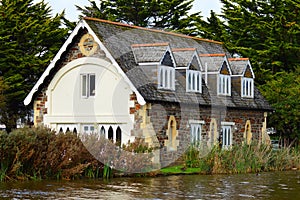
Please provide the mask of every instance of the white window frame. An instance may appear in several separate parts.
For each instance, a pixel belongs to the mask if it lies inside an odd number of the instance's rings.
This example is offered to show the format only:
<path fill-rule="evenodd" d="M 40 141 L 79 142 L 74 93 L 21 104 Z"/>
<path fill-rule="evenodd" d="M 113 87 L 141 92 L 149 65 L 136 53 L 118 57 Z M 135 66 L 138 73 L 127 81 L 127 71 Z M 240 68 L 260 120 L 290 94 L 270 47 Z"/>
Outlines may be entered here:
<path fill-rule="evenodd" d="M 93 73 L 88 73 L 84 74 L 81 74 L 81 97 L 84 98 L 94 97 L 96 94 L 96 75 Z M 94 85 L 94 87 L 92 91 L 91 86 Z M 93 80 L 93 85 L 92 83 Z"/>
<path fill-rule="evenodd" d="M 187 70 L 186 73 L 186 91 L 189 92 L 195 92 L 202 93 L 202 73 L 200 71 L 192 70 Z"/>
<path fill-rule="evenodd" d="M 241 96 L 244 97 L 253 98 L 254 96 L 254 82 L 253 78 L 248 78 L 244 77 L 242 78 L 241 89 Z"/>
<path fill-rule="evenodd" d="M 90 134 L 98 132 L 97 131 L 97 129 L 94 124 L 83 124 L 82 123 L 81 128 L 82 133 L 86 134 Z"/>
<path fill-rule="evenodd" d="M 202 120 L 189 120 L 190 134 L 190 141 L 192 145 L 199 145 L 202 140 L 202 125 L 203 125 L 206 123 Z"/>
<path fill-rule="evenodd" d="M 162 89 L 175 90 L 175 68 L 167 66 L 162 65 L 158 67 L 158 89 Z"/>
<path fill-rule="evenodd" d="M 222 132 L 222 147 L 225 149 L 229 149 L 232 145 L 233 138 L 232 129 L 232 125 L 231 125 L 225 124 L 227 125 L 223 125 L 221 126 Z"/>
<path fill-rule="evenodd" d="M 218 76 L 217 89 L 218 95 L 224 95 L 231 96 L 231 77 L 232 76 L 228 75 L 219 74 Z"/>

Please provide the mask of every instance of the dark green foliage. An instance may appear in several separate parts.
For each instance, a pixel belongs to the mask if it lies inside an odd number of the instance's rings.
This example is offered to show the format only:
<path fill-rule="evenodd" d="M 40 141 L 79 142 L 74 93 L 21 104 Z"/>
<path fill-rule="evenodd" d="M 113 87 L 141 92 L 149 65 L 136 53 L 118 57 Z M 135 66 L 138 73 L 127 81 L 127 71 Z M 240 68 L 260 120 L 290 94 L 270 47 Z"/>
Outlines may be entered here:
<path fill-rule="evenodd" d="M 275 110 L 276 111 L 269 116 L 269 122 L 270 126 L 276 127 L 278 133 L 283 137 L 291 139 L 295 138 L 299 138 L 300 134 L 300 103 L 300 68 L 295 72 L 280 72 L 275 75 L 272 80 L 270 80 L 265 84 L 260 87 L 262 93 L 267 99 L 271 103 Z"/>
<path fill-rule="evenodd" d="M 192 7 L 194 0 L 171 0 L 173 1 L 161 0 L 158 1 L 154 0 L 128 0 L 94 1 L 90 0 L 90 6 L 85 6 L 84 8 L 77 6 L 77 9 L 82 12 L 82 16 L 92 17 L 111 20 L 139 26 L 146 27 L 162 29 L 168 29 L 172 31 L 176 31 L 188 34 L 194 34 L 195 30 L 195 24 L 202 20 L 199 12 L 192 14 L 189 13 Z M 99 6 L 97 6 L 97 2 L 99 2 Z"/>
<path fill-rule="evenodd" d="M 286 71 L 290 72 L 295 70 L 300 65 L 300 46 L 299 42 L 300 30 L 300 17 L 298 13 L 300 8 L 299 2 L 292 0 L 269 0 L 271 1 L 259 0 L 248 1 L 240 0 L 220 0 L 224 5 L 222 11 L 222 17 L 226 23 L 228 33 L 227 40 L 224 41 L 226 45 L 232 53 L 236 53 L 242 56 L 251 58 L 256 74 L 257 82 L 264 83 L 270 79 L 272 74 L 282 71 Z"/>
<path fill-rule="evenodd" d="M 0 23 L 1 27 L 0 34 L 0 74 L 3 78 L 5 83 L 9 86 L 4 92 L 7 102 L 6 109 L 1 110 L 1 123 L 6 124 L 8 131 L 16 127 L 16 120 L 20 119 L 28 114 L 28 109 L 27 111 L 22 102 L 31 89 L 62 44 L 66 38 L 68 29 L 59 28 L 62 25 L 61 20 L 64 14 L 58 15 L 51 17 L 51 9 L 43 2 L 34 4 L 32 0 L 4 0 L 0 2 Z"/>
<path fill-rule="evenodd" d="M 300 17 L 299 13 L 300 5 L 300 1 L 288 0 L 272 0 L 268 1 L 262 0 L 221 0 L 223 6 L 221 15 L 217 16 L 212 12 L 208 22 L 202 25 L 203 28 L 198 34 L 209 39 L 222 40 L 232 55 L 250 58 L 252 67 L 254 69 L 256 85 L 260 88 L 266 98 L 271 104 L 276 111 L 270 117 L 269 126 L 274 126 L 280 135 L 286 138 L 294 139 L 300 137 L 299 128 L 299 82 L 298 80 L 300 68 Z"/>

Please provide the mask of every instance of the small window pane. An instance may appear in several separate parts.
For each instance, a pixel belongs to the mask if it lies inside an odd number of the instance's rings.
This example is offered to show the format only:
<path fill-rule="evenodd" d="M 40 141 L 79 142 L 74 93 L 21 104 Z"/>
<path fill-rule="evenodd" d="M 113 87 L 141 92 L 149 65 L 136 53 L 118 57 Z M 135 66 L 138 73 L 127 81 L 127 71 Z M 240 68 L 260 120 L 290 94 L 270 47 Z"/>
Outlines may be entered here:
<path fill-rule="evenodd" d="M 82 84 L 82 91 L 81 89 L 82 93 L 81 95 L 84 97 L 87 97 L 87 76 L 86 75 L 82 75 L 81 86 Z"/>
<path fill-rule="evenodd" d="M 90 94 L 88 95 L 93 96 L 95 96 L 95 75 L 90 75 L 89 78 L 90 78 L 89 82 L 90 80 L 89 87 L 90 85 L 89 90 Z"/>

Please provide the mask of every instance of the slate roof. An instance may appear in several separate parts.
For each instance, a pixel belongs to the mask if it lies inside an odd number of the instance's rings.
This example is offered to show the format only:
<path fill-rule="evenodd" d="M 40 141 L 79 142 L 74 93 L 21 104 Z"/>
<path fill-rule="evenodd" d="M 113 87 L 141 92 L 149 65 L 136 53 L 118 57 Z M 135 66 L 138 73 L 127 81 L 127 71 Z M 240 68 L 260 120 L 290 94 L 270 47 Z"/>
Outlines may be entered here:
<path fill-rule="evenodd" d="M 229 59 L 230 66 L 233 73 L 233 75 L 243 75 L 244 72 L 246 67 L 249 62 L 249 58 L 229 58 L 228 61 Z"/>
<path fill-rule="evenodd" d="M 205 63 L 207 63 L 207 68 L 208 72 L 217 72 L 221 67 L 223 63 L 225 57 L 225 53 L 217 54 L 200 54 L 200 60 L 202 64 L 202 66 L 205 66 Z"/>
<path fill-rule="evenodd" d="M 190 63 L 192 60 L 193 56 L 196 51 L 196 48 L 173 48 L 172 51 L 176 61 L 176 66 L 179 67 L 187 67 Z"/>
<path fill-rule="evenodd" d="M 156 62 L 160 62 L 162 58 L 169 46 L 169 43 L 152 43 L 148 44 L 135 44 L 131 45 L 132 49 L 136 62 L 137 63 L 143 63 Z"/>
<path fill-rule="evenodd" d="M 54 59 L 56 63 L 63 54 L 63 52 L 67 50 L 67 46 L 72 42 L 72 38 L 79 32 L 81 28 L 86 28 L 99 38 L 102 44 L 118 64 L 123 72 L 146 101 L 161 101 L 181 103 L 194 103 L 206 106 L 225 106 L 233 108 L 272 110 L 268 103 L 256 88 L 254 98 L 242 98 L 240 93 L 232 87 L 232 95 L 228 97 L 216 95 L 216 91 L 210 91 L 203 81 L 202 94 L 198 93 L 186 92 L 186 81 L 184 75 L 177 70 L 176 71 L 175 91 L 158 89 L 157 84 L 152 81 L 148 70 L 136 64 L 140 62 L 156 62 L 161 58 L 162 52 L 166 49 L 167 43 L 171 50 L 179 48 L 194 49 L 198 52 L 203 67 L 207 61 L 209 71 L 214 71 L 219 68 L 225 56 L 230 58 L 230 55 L 221 42 L 213 41 L 184 35 L 171 32 L 150 29 L 103 20 L 92 18 L 83 18 L 84 22 L 87 26 L 78 25 L 73 32 Z M 51 70 L 54 67 L 55 63 L 51 63 L 45 72 L 25 100 L 25 104 L 29 104 L 30 100 L 35 93 L 40 90 L 40 86 Z M 187 51 L 178 54 L 175 50 L 174 53 L 177 60 L 175 59 L 178 65 L 185 65 L 189 60 L 180 56 L 189 56 L 191 52 Z"/>

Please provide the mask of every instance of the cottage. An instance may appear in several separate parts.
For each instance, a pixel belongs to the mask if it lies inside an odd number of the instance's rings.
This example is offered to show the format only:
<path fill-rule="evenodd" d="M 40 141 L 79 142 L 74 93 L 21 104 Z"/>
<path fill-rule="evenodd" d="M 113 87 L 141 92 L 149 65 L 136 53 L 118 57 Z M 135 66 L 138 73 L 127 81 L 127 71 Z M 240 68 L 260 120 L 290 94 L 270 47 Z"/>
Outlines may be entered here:
<path fill-rule="evenodd" d="M 249 59 L 241 58 L 232 58 L 221 42 L 213 41 L 174 33 L 128 25 L 94 18 L 84 18 L 76 27 L 47 68 L 26 98 L 24 104 L 33 106 L 35 126 L 46 126 L 61 132 L 99 133 L 114 142 L 126 143 L 140 137 L 150 146 L 159 147 L 159 160 L 162 165 L 169 164 L 182 154 L 191 143 L 197 144 L 202 143 L 210 146 L 219 143 L 225 148 L 245 142 L 249 143 L 254 140 L 261 142 L 266 141 L 266 122 L 267 112 L 272 110 L 268 103 L 260 93 L 254 84 L 255 77 Z"/>

